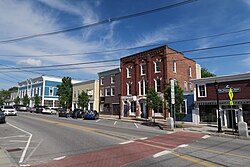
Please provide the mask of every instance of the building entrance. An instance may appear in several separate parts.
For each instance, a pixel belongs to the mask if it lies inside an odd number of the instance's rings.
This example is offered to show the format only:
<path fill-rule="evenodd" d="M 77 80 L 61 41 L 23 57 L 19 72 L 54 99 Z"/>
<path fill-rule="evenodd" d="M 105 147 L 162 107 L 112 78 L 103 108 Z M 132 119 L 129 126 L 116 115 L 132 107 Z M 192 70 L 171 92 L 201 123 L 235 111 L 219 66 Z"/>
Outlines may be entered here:
<path fill-rule="evenodd" d="M 232 105 L 234 106 L 223 106 L 224 109 L 223 110 L 224 112 L 222 120 L 223 120 L 223 125 L 224 125 L 228 128 L 236 129 L 237 130 L 238 119 L 239 107 L 236 105 Z"/>

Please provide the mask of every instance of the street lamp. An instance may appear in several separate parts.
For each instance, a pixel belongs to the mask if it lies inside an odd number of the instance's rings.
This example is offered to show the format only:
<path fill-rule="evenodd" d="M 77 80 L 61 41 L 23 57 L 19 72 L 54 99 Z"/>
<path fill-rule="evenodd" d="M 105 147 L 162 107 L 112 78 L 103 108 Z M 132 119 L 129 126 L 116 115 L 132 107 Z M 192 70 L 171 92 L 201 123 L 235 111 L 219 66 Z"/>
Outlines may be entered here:
<path fill-rule="evenodd" d="M 119 110 L 118 115 L 119 113 L 119 119 L 121 119 L 121 94 L 118 94 L 119 100 Z"/>
<path fill-rule="evenodd" d="M 217 119 L 218 123 L 218 131 L 217 132 L 221 133 L 222 132 L 221 121 L 220 113 L 219 104 L 219 94 L 218 93 L 219 83 L 215 81 L 214 84 L 215 89 L 216 89 L 217 103 L 218 117 Z"/>

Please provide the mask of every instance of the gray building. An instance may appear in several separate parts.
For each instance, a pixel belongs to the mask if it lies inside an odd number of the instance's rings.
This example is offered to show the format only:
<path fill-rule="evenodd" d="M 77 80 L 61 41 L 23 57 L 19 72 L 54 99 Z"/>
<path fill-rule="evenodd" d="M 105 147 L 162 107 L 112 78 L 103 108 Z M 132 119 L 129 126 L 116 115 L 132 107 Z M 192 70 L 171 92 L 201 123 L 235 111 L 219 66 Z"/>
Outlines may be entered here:
<path fill-rule="evenodd" d="M 100 98 L 99 102 L 100 104 L 100 108 L 99 110 L 101 114 L 114 115 L 118 115 L 120 110 L 120 93 L 121 89 L 120 84 L 120 70 L 121 69 L 117 68 L 115 69 L 114 69 L 98 73 L 99 77 L 99 89 L 100 89 L 99 93 Z"/>

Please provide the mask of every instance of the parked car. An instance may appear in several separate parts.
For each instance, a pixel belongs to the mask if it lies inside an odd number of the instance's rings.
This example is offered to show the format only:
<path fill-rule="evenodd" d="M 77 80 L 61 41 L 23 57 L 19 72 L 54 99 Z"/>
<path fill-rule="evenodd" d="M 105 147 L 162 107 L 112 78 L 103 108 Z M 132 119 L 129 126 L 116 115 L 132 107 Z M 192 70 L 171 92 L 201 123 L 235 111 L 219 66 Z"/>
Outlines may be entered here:
<path fill-rule="evenodd" d="M 5 117 L 4 111 L 3 113 L 0 108 L 0 123 L 5 123 L 6 122 Z"/>
<path fill-rule="evenodd" d="M 85 111 L 84 113 L 83 109 L 75 108 L 72 113 L 71 117 L 74 118 L 84 118 Z"/>
<path fill-rule="evenodd" d="M 67 117 L 67 118 L 71 116 L 72 115 L 70 110 L 65 108 L 59 108 L 58 111 L 58 116 L 61 117 Z"/>
<path fill-rule="evenodd" d="M 36 111 L 36 107 L 28 107 L 27 110 L 28 111 L 31 113 L 37 112 Z"/>
<path fill-rule="evenodd" d="M 58 108 L 50 108 L 51 112 L 51 114 L 57 114 L 58 110 L 57 112 Z"/>
<path fill-rule="evenodd" d="M 35 114 L 36 113 L 42 113 L 43 109 L 47 107 L 48 106 L 36 106 Z"/>
<path fill-rule="evenodd" d="M 17 111 L 27 111 L 28 107 L 24 105 L 13 105 L 13 106 L 16 110 Z"/>
<path fill-rule="evenodd" d="M 3 111 L 5 115 L 12 115 L 16 116 L 17 114 L 17 112 L 13 106 L 10 106 L 4 105 L 2 106 L 1 107 L 2 112 Z"/>
<path fill-rule="evenodd" d="M 84 119 L 99 119 L 99 113 L 95 110 L 90 110 L 86 111 L 86 113 L 84 115 Z"/>

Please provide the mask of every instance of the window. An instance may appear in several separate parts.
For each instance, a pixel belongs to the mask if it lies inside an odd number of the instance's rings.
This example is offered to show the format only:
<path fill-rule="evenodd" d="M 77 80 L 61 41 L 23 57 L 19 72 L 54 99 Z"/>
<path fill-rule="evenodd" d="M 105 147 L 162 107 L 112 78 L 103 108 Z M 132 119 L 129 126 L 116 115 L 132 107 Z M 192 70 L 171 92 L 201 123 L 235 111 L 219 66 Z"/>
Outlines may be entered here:
<path fill-rule="evenodd" d="M 132 69 L 133 68 L 129 67 L 127 69 L 126 67 L 127 73 L 127 78 L 131 78 Z"/>
<path fill-rule="evenodd" d="M 173 61 L 173 71 L 175 74 L 177 70 L 176 69 L 176 65 L 177 67 L 176 61 Z"/>
<path fill-rule="evenodd" d="M 110 88 L 106 88 L 105 93 L 106 93 L 105 96 L 110 96 Z"/>
<path fill-rule="evenodd" d="M 115 76 L 113 76 L 115 75 L 111 76 L 111 84 L 114 84 L 115 82 Z"/>
<path fill-rule="evenodd" d="M 161 72 L 160 71 L 160 61 L 156 61 L 155 63 L 154 61 L 155 67 L 155 73 Z"/>
<path fill-rule="evenodd" d="M 145 80 L 141 80 L 139 83 L 139 95 L 145 95 L 146 94 L 146 90 L 145 87 L 146 89 L 146 84 Z"/>
<path fill-rule="evenodd" d="M 198 88 L 198 97 L 206 97 L 206 85 L 199 85 Z"/>
<path fill-rule="evenodd" d="M 184 81 L 184 92 L 188 91 L 188 86 L 186 81 Z"/>
<path fill-rule="evenodd" d="M 39 96 L 42 96 L 42 87 L 39 87 Z"/>
<path fill-rule="evenodd" d="M 192 83 L 190 81 L 189 86 L 190 91 L 194 90 L 193 89 Z"/>
<path fill-rule="evenodd" d="M 49 90 L 49 96 L 53 96 L 53 87 L 50 87 Z"/>
<path fill-rule="evenodd" d="M 145 75 L 146 73 L 146 64 L 144 63 L 142 64 L 141 65 L 141 75 Z"/>
<path fill-rule="evenodd" d="M 100 84 L 103 85 L 104 85 L 104 79 L 105 78 L 101 77 L 101 81 Z"/>
<path fill-rule="evenodd" d="M 74 91 L 74 98 L 76 98 L 76 91 Z"/>
<path fill-rule="evenodd" d="M 155 91 L 157 92 L 161 92 L 161 84 L 160 79 L 156 79 L 155 82 Z"/>
<path fill-rule="evenodd" d="M 111 89 L 111 96 L 115 96 L 115 88 L 113 86 Z"/>
<path fill-rule="evenodd" d="M 104 89 L 100 89 L 100 97 L 104 97 Z"/>
<path fill-rule="evenodd" d="M 193 68 L 189 67 L 189 76 L 192 77 L 192 69 Z"/>
<path fill-rule="evenodd" d="M 132 84 L 131 83 L 127 83 L 127 95 L 131 95 Z"/>
<path fill-rule="evenodd" d="M 187 114 L 187 99 L 184 99 L 182 104 L 180 108 L 182 110 L 180 112 L 184 114 Z"/>

